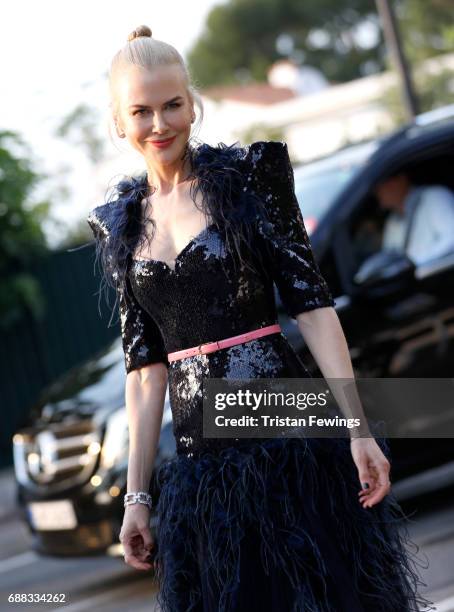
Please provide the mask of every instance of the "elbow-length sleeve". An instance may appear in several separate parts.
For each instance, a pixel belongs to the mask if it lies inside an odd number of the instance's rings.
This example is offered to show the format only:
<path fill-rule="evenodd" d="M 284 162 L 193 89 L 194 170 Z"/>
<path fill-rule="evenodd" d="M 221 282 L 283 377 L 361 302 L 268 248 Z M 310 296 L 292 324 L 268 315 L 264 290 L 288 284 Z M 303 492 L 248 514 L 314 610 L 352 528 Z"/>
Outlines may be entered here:
<path fill-rule="evenodd" d="M 121 331 L 126 373 L 153 363 L 161 362 L 168 366 L 167 355 L 159 328 L 154 320 L 139 304 L 134 295 L 129 280 L 127 290 L 119 290 L 119 307 Z"/>
<path fill-rule="evenodd" d="M 249 145 L 247 153 L 250 163 L 248 182 L 252 182 L 252 189 L 264 200 L 266 211 L 266 220 L 262 219 L 258 220 L 258 241 L 262 246 L 267 264 L 277 287 L 284 309 L 290 317 L 295 318 L 300 313 L 322 307 L 334 306 L 334 299 L 315 259 L 303 219 L 302 213 L 295 194 L 293 170 L 290 161 L 286 143 L 278 141 L 260 141 Z"/>
<path fill-rule="evenodd" d="M 163 363 L 168 367 L 167 355 L 160 330 L 152 316 L 140 305 L 135 296 L 129 279 L 126 275 L 124 284 L 116 288 L 118 299 L 118 306 L 120 318 L 120 327 L 126 374 L 132 371 L 146 366 L 153 363 Z M 105 248 L 110 236 L 108 205 L 103 205 L 92 210 L 87 217 L 87 221 L 94 234 L 98 255 Z"/>

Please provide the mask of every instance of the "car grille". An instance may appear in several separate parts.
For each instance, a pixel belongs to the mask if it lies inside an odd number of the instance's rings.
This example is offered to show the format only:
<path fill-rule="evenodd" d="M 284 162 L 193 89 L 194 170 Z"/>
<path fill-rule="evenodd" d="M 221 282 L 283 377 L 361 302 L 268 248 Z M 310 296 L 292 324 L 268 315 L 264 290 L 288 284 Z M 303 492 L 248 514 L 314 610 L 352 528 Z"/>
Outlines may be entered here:
<path fill-rule="evenodd" d="M 49 424 L 45 428 L 38 430 L 23 430 L 13 436 L 14 464 L 17 478 L 19 482 L 30 487 L 50 489 L 56 491 L 80 484 L 88 480 L 93 473 L 97 465 L 100 451 L 101 440 L 99 431 L 91 418 L 68 423 Z"/>

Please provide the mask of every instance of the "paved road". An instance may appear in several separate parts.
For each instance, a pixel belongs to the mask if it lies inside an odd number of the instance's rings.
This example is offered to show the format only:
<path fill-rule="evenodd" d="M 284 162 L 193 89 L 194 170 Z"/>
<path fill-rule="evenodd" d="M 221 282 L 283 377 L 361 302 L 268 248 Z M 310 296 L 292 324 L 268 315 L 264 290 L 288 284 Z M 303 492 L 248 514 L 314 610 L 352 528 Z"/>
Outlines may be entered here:
<path fill-rule="evenodd" d="M 30 542 L 27 530 L 15 517 L 12 496 L 13 488 L 4 473 L 0 478 L 0 486 L 3 492 L 0 510 L 0 610 L 7 612 L 23 610 L 64 610 L 68 612 L 91 610 L 98 612 L 125 612 L 130 609 L 139 612 L 158 612 L 156 601 L 156 587 L 151 573 L 137 571 L 125 565 L 122 558 L 109 556 L 89 558 L 52 558 L 39 556 L 30 550 Z M 421 547 L 420 551 L 429 563 L 428 569 L 421 569 L 420 574 L 427 586 L 422 591 L 436 601 L 438 612 L 454 612 L 454 513 L 454 502 L 446 503 L 446 496 L 432 501 L 432 498 L 406 504 L 405 511 L 416 511 L 409 526 L 411 538 Z M 8 593 L 36 593 L 62 593 L 66 594 L 66 602 L 60 604 L 32 603 L 26 604 L 8 603 Z"/>
<path fill-rule="evenodd" d="M 27 533 L 16 520 L 0 526 L 0 548 L 2 556 L 0 560 L 0 610 L 12 612 L 18 610 L 62 610 L 72 612 L 88 610 L 122 612 L 133 610 L 138 612 L 153 611 L 157 608 L 155 604 L 155 588 L 151 573 L 138 572 L 125 565 L 122 559 L 107 556 L 87 558 L 58 559 L 39 556 L 28 548 L 29 539 Z M 8 595 L 12 593 L 45 593 L 64 594 L 66 600 L 62 603 L 8 603 Z"/>

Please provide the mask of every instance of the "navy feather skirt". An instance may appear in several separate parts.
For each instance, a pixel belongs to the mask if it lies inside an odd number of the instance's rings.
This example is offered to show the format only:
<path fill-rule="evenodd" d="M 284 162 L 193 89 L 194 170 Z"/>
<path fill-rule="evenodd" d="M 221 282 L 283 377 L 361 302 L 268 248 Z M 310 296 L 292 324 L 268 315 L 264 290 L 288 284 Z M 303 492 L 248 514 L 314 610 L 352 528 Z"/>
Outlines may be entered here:
<path fill-rule="evenodd" d="M 157 557 L 158 603 L 165 612 L 193 611 L 218 612 L 400 612 L 435 609 L 417 592 L 421 582 L 417 569 L 424 566 L 416 545 L 408 536 L 407 518 L 391 493 L 375 506 L 365 510 L 358 501 L 359 482 L 348 439 L 287 439 L 268 439 L 248 446 L 223 449 L 218 453 L 206 453 L 196 460 L 182 455 L 174 457 L 161 465 L 157 475 L 161 491 L 157 507 L 159 522 L 156 535 Z M 389 448 L 385 440 L 379 438 L 378 443 L 389 459 Z"/>

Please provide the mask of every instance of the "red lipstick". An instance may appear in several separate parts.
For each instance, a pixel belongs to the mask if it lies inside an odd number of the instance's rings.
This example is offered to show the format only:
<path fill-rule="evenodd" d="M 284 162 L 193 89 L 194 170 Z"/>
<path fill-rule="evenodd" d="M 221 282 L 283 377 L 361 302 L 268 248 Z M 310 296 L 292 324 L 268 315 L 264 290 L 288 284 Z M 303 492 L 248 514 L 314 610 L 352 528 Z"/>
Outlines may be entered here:
<path fill-rule="evenodd" d="M 164 140 L 156 141 L 152 141 L 153 146 L 157 147 L 158 148 L 164 148 L 168 146 L 174 141 L 176 137 L 174 135 L 174 137 Z"/>

